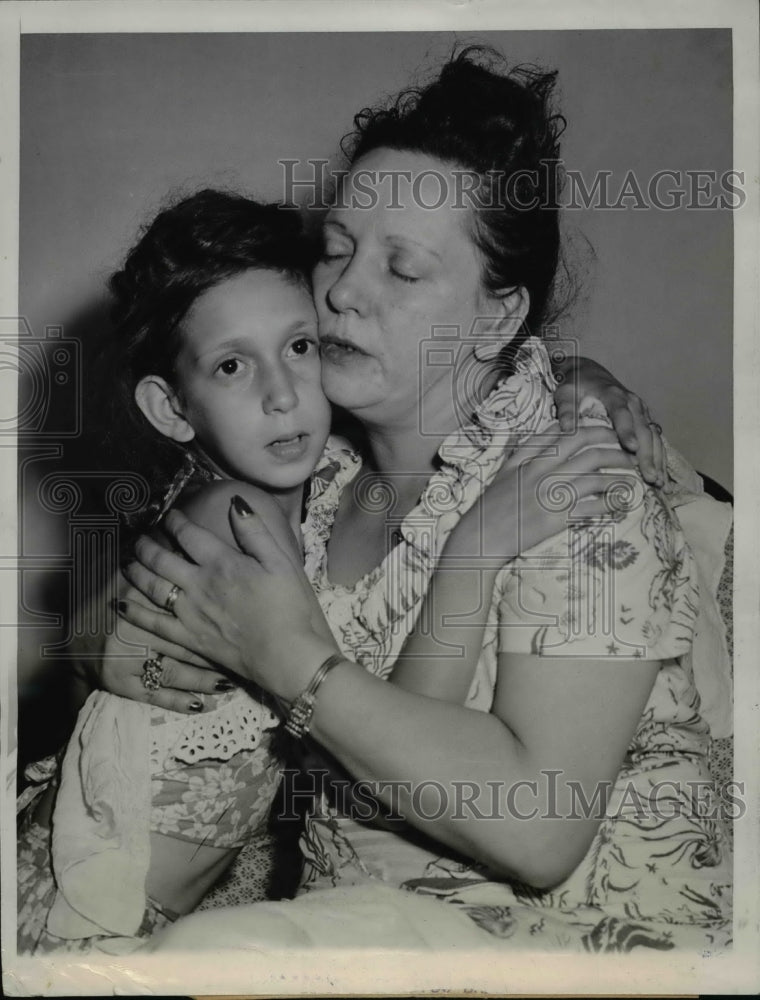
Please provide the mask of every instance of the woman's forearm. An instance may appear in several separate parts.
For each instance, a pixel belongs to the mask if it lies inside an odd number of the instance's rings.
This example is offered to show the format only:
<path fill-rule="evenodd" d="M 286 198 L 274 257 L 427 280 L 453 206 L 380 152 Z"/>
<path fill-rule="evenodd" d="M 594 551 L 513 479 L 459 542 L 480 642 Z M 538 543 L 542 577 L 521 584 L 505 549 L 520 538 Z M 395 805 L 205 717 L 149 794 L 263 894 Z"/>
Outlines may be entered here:
<path fill-rule="evenodd" d="M 484 860 L 488 853 L 483 824 L 454 820 L 450 814 L 431 819 L 424 818 L 435 814 L 439 804 L 436 788 L 452 803 L 457 785 L 466 782 L 485 789 L 487 779 L 498 779 L 517 770 L 519 747 L 514 737 L 497 717 L 403 690 L 374 677 L 349 661 L 333 669 L 320 690 L 311 727 L 311 735 L 347 769 L 356 781 L 367 782 L 379 801 L 396 807 L 410 824 L 459 852 Z"/>
<path fill-rule="evenodd" d="M 557 793 L 543 778 L 538 762 L 506 724 L 494 715 L 400 690 L 347 662 L 332 670 L 319 693 L 311 730 L 313 737 L 381 802 L 403 816 L 408 823 L 450 849 L 485 864 L 498 873 L 542 888 L 558 883 L 581 861 L 598 821 L 550 824 L 541 819 L 556 805 Z"/>

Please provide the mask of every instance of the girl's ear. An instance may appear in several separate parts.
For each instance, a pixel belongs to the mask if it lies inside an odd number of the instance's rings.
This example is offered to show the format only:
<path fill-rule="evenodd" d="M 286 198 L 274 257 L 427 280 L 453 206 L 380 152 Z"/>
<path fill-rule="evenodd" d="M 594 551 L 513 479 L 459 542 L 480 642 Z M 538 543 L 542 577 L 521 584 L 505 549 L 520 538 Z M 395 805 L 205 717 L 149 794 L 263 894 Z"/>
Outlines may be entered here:
<path fill-rule="evenodd" d="M 476 359 L 480 361 L 490 361 L 496 358 L 503 348 L 507 346 L 518 333 L 530 307 L 530 297 L 528 291 L 522 286 L 516 286 L 496 293 L 489 297 L 491 313 L 495 318 L 490 325 L 487 338 L 475 346 L 473 352 Z"/>
<path fill-rule="evenodd" d="M 161 434 L 178 442 L 188 442 L 195 437 L 195 432 L 182 413 L 177 396 L 165 380 L 161 376 L 150 375 L 142 378 L 135 388 L 135 401 L 146 418 Z"/>

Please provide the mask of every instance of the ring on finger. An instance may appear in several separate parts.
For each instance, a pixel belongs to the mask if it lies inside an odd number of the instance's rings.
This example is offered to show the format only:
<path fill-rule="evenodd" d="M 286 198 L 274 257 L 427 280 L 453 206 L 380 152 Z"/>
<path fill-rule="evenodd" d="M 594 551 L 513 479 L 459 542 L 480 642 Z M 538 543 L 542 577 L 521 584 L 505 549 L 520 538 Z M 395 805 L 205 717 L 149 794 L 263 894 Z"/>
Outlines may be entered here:
<path fill-rule="evenodd" d="M 163 664 L 164 654 L 159 653 L 154 657 L 149 658 L 144 661 L 142 669 L 142 683 L 146 690 L 151 691 L 157 691 L 161 686 L 161 681 L 163 670 Z"/>
<path fill-rule="evenodd" d="M 164 607 L 166 611 L 172 614 L 175 614 L 174 609 L 175 604 L 181 591 L 180 587 L 175 584 L 172 587 L 164 603 Z"/>

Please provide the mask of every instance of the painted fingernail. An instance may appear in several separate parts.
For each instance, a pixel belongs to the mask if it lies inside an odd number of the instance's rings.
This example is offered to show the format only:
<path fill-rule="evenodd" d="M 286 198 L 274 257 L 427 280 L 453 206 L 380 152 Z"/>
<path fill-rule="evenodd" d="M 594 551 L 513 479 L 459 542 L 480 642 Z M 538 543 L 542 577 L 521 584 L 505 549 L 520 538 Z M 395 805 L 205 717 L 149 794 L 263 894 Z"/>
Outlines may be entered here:
<path fill-rule="evenodd" d="M 253 514 L 253 510 L 245 500 L 240 495 L 233 495 L 232 502 L 236 512 L 241 516 L 246 517 Z"/>
<path fill-rule="evenodd" d="M 188 710 L 195 713 L 202 711 L 203 707 L 203 703 L 199 700 L 196 699 L 189 703 Z"/>
<path fill-rule="evenodd" d="M 215 690 L 219 692 L 226 692 L 232 690 L 236 685 L 229 680 L 221 679 L 215 683 Z"/>
<path fill-rule="evenodd" d="M 120 600 L 116 602 L 116 606 L 119 613 L 122 614 L 126 613 L 127 609 L 127 605 L 125 601 Z"/>

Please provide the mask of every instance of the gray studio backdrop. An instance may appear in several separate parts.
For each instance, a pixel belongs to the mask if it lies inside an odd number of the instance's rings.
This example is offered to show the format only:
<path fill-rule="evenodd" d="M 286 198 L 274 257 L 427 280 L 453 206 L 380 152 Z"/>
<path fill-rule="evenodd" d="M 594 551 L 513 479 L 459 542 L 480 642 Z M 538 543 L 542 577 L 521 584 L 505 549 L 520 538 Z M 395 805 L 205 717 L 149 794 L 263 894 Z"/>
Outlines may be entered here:
<path fill-rule="evenodd" d="M 457 37 L 449 33 L 31 35 L 22 39 L 21 120 L 21 310 L 37 339 L 52 325 L 69 337 L 142 225 L 169 194 L 209 184 L 237 188 L 273 201 L 283 195 L 282 159 L 331 158 L 357 110 L 400 88 L 447 53 Z M 700 470 L 732 488 L 732 212 L 713 208 L 633 208 L 635 194 L 622 210 L 587 209 L 565 213 L 573 263 L 584 285 L 572 312 L 562 319 L 560 337 L 579 339 L 583 351 L 610 367 L 626 384 L 643 395 L 671 440 Z M 658 171 L 675 171 L 679 180 L 665 180 L 659 191 L 690 187 L 684 201 L 709 205 L 721 187 L 703 179 L 699 195 L 685 171 L 712 171 L 719 179 L 732 165 L 732 89 L 730 32 L 704 30 L 664 31 L 489 32 L 459 38 L 493 44 L 516 62 L 533 62 L 559 70 L 561 106 L 569 124 L 562 144 L 565 167 L 580 173 L 589 189 L 598 171 L 609 171 L 609 201 L 614 202 L 630 170 L 645 188 Z M 60 438 L 55 454 L 27 452 L 22 557 L 58 556 L 58 575 L 71 580 L 72 506 L 36 502 L 37 486 L 54 470 L 87 467 L 70 438 Z M 41 658 L 40 649 L 62 637 L 56 614 L 65 614 L 68 585 L 50 588 L 50 570 L 30 568 L 22 581 L 23 621 L 20 673 L 22 704 L 44 701 L 55 651 Z M 44 441 L 57 443 L 53 427 Z M 86 397 L 86 380 L 75 391 Z"/>

